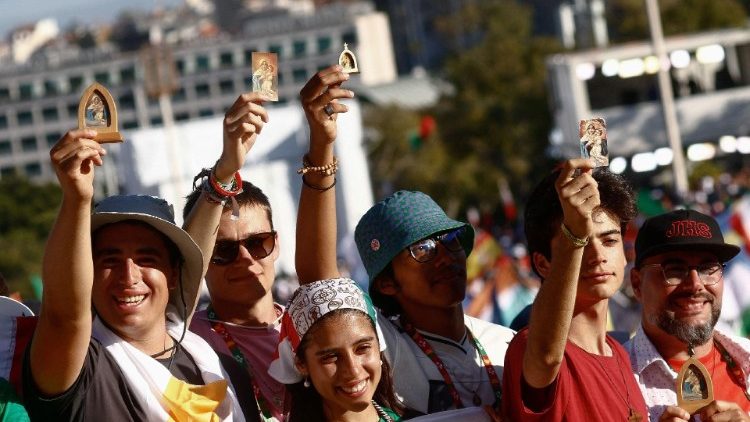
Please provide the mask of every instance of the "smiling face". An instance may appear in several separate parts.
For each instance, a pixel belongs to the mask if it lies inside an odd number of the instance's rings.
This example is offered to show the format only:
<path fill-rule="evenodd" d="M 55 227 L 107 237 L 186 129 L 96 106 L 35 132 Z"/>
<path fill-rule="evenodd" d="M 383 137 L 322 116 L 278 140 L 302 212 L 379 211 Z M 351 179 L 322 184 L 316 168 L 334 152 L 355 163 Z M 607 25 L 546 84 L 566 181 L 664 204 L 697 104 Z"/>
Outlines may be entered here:
<path fill-rule="evenodd" d="M 723 291 L 723 279 L 716 284 L 705 286 L 695 271 L 690 269 L 688 276 L 679 285 L 673 286 L 665 283 L 663 273 L 659 267 L 651 264 L 669 264 L 693 266 L 718 262 L 717 257 L 709 252 L 697 252 L 673 251 L 652 256 L 644 259 L 641 268 L 631 271 L 631 281 L 636 295 L 643 305 L 642 316 L 644 330 L 650 337 L 671 336 L 686 344 L 703 345 L 711 339 L 714 327 L 719 318 Z"/>
<path fill-rule="evenodd" d="M 368 408 L 381 378 L 381 356 L 376 333 L 368 316 L 360 311 L 346 310 L 329 314 L 318 320 L 306 334 L 299 351 L 304 360 L 296 363 L 303 376 L 308 376 L 314 387 L 323 399 L 324 412 L 330 418 L 349 412 L 361 412 Z"/>
<path fill-rule="evenodd" d="M 169 298 L 169 290 L 177 286 L 179 271 L 170 257 L 170 250 L 164 237 L 157 231 L 146 224 L 126 221 L 105 226 L 95 232 L 93 239 L 94 279 L 92 290 L 92 300 L 97 313 L 104 322 L 117 334 L 127 340 L 139 340 L 165 331 L 165 312 Z"/>
<path fill-rule="evenodd" d="M 238 257 L 233 261 L 225 265 L 210 263 L 206 276 L 207 285 L 215 308 L 239 306 L 245 309 L 265 296 L 270 295 L 275 276 L 275 262 L 279 255 L 278 237 L 272 253 L 264 258 L 258 259 L 253 258 L 244 245 L 240 245 Z M 254 234 L 273 231 L 267 212 L 258 206 L 250 205 L 241 206 L 238 220 L 231 220 L 231 211 L 225 210 L 221 217 L 216 241 L 245 239 Z"/>

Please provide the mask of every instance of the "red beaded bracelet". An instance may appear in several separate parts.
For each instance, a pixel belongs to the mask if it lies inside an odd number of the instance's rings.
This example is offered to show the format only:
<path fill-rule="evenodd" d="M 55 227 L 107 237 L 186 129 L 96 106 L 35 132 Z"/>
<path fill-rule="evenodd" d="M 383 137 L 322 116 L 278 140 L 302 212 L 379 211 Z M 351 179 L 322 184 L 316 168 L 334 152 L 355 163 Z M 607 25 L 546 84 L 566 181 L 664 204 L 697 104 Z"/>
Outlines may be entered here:
<path fill-rule="evenodd" d="M 232 197 L 242 192 L 242 180 L 239 172 L 235 172 L 234 177 L 234 184 L 235 190 L 230 191 L 225 189 L 218 181 L 215 175 L 215 171 L 211 171 L 209 177 L 209 181 L 212 187 L 216 193 L 222 196 L 227 197 Z"/>

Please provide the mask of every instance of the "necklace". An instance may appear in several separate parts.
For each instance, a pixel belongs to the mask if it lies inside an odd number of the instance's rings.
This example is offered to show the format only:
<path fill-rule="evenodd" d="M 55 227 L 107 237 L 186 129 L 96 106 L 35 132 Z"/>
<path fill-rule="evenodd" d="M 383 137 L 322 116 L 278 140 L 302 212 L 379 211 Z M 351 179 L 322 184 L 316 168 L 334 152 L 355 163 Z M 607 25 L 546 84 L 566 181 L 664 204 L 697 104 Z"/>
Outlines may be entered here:
<path fill-rule="evenodd" d="M 637 412 L 635 410 L 632 406 L 630 400 L 630 393 L 627 387 L 627 383 L 620 364 L 616 351 L 610 346 L 611 351 L 617 367 L 621 376 L 622 384 L 625 389 L 626 397 L 624 398 L 618 389 L 616 384 L 610 376 L 609 373 L 599 359 L 599 356 L 590 354 L 600 367 L 616 393 L 618 396 L 625 404 L 629 410 L 627 421 L 630 422 L 639 422 L 643 420 L 643 416 Z"/>
<path fill-rule="evenodd" d="M 216 333 L 224 340 L 234 359 L 245 371 L 250 380 L 258 409 L 263 420 L 272 420 L 273 416 L 267 398 L 263 395 L 252 368 L 237 344 L 230 334 L 225 325 L 219 320 L 213 308 L 209 306 L 207 310 L 207 314 L 208 318 L 211 322 L 211 328 Z M 275 394 L 273 401 L 277 409 L 281 409 L 285 414 L 285 396 L 283 386 L 281 394 Z"/>
<path fill-rule="evenodd" d="M 435 365 L 443 378 L 449 390 L 453 402 L 456 409 L 464 408 L 460 395 L 444 363 L 430 345 L 418 331 L 414 328 L 412 324 L 401 318 L 402 326 L 406 332 L 425 355 L 429 357 Z M 467 337 L 472 343 L 479 354 L 489 378 L 495 397 L 495 401 L 492 407 L 499 408 L 501 400 L 501 384 L 498 376 L 485 350 L 481 344 L 466 326 Z M 473 398 L 473 403 L 476 407 L 481 405 L 481 399 L 475 390 Z"/>
<path fill-rule="evenodd" d="M 393 418 L 377 403 L 373 400 L 371 400 L 371 402 L 375 409 L 379 417 L 379 421 L 382 420 L 385 422 L 394 422 Z"/>

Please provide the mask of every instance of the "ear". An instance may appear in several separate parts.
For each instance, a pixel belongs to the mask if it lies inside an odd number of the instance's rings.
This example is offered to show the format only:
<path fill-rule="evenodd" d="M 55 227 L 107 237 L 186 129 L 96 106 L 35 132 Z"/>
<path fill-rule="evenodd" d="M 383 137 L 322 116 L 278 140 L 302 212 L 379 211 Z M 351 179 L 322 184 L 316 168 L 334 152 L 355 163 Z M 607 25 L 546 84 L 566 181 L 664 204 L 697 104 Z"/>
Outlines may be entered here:
<path fill-rule="evenodd" d="M 642 302 L 642 298 L 641 283 L 642 280 L 640 274 L 640 270 L 634 267 L 630 271 L 630 282 L 635 296 L 639 302 Z"/>
<path fill-rule="evenodd" d="M 295 356 L 295 368 L 299 371 L 301 375 L 305 378 L 309 376 L 305 363 L 298 357 Z"/>
<path fill-rule="evenodd" d="M 542 254 L 538 252 L 534 252 L 532 255 L 532 259 L 535 266 L 541 277 L 545 279 L 548 277 L 551 265 L 550 261 Z"/>

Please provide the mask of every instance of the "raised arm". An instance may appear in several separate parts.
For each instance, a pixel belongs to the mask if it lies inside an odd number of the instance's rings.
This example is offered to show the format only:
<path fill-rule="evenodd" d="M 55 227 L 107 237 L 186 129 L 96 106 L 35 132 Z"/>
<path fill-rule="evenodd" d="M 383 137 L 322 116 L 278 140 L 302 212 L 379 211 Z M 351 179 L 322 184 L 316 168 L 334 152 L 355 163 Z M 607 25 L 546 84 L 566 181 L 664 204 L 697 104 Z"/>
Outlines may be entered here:
<path fill-rule="evenodd" d="M 551 241 L 551 263 L 537 263 L 537 268 L 544 268 L 545 277 L 532 309 L 528 335 L 528 341 L 523 360 L 523 377 L 529 385 L 536 388 L 548 387 L 556 378 L 561 365 L 574 311 L 579 275 L 581 269 L 584 247 L 576 245 L 560 231 Z M 555 184 L 563 211 L 563 223 L 573 236 L 580 238 L 592 237 L 594 228 L 592 218 L 593 211 L 600 205 L 598 186 L 591 174 L 593 159 L 574 159 L 566 162 Z M 580 174 L 576 175 L 576 170 L 581 170 Z"/>
<path fill-rule="evenodd" d="M 73 130 L 66 133 L 51 150 L 50 155 L 52 163 L 63 192 L 62 202 L 45 247 L 42 272 L 44 292 L 39 319 L 31 347 L 30 363 L 34 381 L 42 393 L 52 395 L 64 392 L 75 382 L 81 370 L 87 351 L 92 329 L 91 296 L 94 277 L 90 227 L 93 192 L 94 167 L 102 165 L 102 158 L 106 153 L 100 144 L 92 140 L 97 134 L 92 130 Z"/>
<path fill-rule="evenodd" d="M 218 181 L 227 184 L 231 181 L 235 173 L 241 169 L 249 152 L 263 128 L 264 124 L 268 122 L 268 114 L 262 106 L 262 101 L 259 93 L 245 93 L 239 97 L 226 113 L 223 123 L 223 147 L 221 155 L 214 168 L 214 173 Z M 204 276 L 213 252 L 223 207 L 220 203 L 207 200 L 207 192 L 202 192 L 200 197 L 184 222 L 184 228 L 191 236 L 202 251 L 204 260 L 203 267 Z"/>
<path fill-rule="evenodd" d="M 297 221 L 295 265 L 300 284 L 339 276 L 337 264 L 337 230 L 336 219 L 335 174 L 329 175 L 314 171 L 304 173 Z M 349 75 L 342 72 L 341 66 L 336 65 L 320 71 L 309 80 L 300 93 L 302 103 L 310 130 L 310 144 L 307 158 L 310 166 L 317 167 L 326 166 L 334 161 L 334 141 L 337 135 L 337 115 L 348 111 L 347 106 L 337 101 L 342 98 L 352 98 L 355 93 L 340 87 L 341 83 L 349 79 Z"/>

